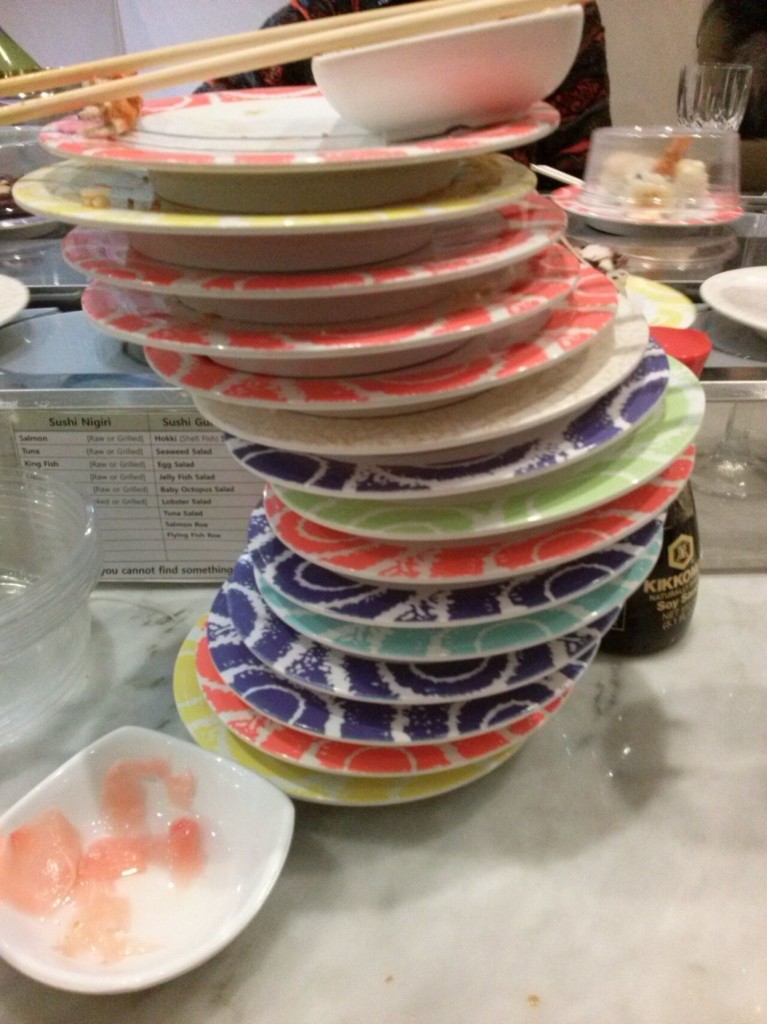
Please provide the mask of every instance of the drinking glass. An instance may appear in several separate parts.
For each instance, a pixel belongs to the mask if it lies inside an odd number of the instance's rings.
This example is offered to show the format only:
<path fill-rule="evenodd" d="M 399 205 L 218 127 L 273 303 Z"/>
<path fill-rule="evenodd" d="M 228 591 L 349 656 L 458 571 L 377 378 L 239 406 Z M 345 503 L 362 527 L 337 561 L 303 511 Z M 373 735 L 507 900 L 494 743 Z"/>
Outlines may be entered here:
<path fill-rule="evenodd" d="M 694 482 L 696 490 L 723 498 L 745 500 L 750 499 L 764 501 L 767 497 L 767 451 L 764 444 L 764 414 L 762 402 L 734 401 L 731 405 L 722 436 L 712 451 L 699 457 L 696 462 Z M 767 214 L 755 215 L 748 233 L 740 262 L 740 267 L 767 266 Z M 744 358 L 763 361 L 767 352 L 767 342 L 746 328 L 731 322 L 733 344 L 725 346 L 719 343 L 719 349 Z M 740 341 L 741 334 L 747 335 Z"/>
<path fill-rule="evenodd" d="M 677 117 L 679 124 L 689 128 L 700 129 L 728 128 L 738 131 L 749 99 L 753 69 L 749 64 L 703 63 L 684 65 L 680 72 L 677 95 Z"/>

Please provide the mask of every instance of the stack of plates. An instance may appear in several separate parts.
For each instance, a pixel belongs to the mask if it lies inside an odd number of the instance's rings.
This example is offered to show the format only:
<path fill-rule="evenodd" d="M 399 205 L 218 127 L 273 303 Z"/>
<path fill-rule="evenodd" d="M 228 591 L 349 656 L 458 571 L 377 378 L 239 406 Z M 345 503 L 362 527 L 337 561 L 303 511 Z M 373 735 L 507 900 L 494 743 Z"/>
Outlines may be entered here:
<path fill-rule="evenodd" d="M 86 139 L 74 118 L 47 128 L 42 139 L 54 152 L 79 158 L 27 176 L 15 193 L 24 206 L 80 226 L 64 242 L 67 259 L 93 278 L 83 297 L 84 312 L 104 333 L 141 345 L 158 375 L 188 390 L 200 411 L 226 434 L 231 455 L 266 486 L 249 520 L 247 547 L 177 658 L 175 690 L 179 713 L 198 743 L 241 760 L 297 798 L 333 803 L 384 804 L 437 795 L 484 775 L 511 757 L 569 696 L 626 599 L 648 575 L 660 549 L 663 512 L 688 480 L 704 401 L 697 379 L 649 340 L 647 326 L 604 275 L 580 264 L 560 241 L 566 222 L 562 210 L 536 193 L 531 173 L 498 151 L 528 143 L 554 129 L 557 115 L 544 103 L 511 124 L 390 146 L 340 122 L 314 89 L 195 96 L 150 104 L 138 130 L 116 141 Z"/>

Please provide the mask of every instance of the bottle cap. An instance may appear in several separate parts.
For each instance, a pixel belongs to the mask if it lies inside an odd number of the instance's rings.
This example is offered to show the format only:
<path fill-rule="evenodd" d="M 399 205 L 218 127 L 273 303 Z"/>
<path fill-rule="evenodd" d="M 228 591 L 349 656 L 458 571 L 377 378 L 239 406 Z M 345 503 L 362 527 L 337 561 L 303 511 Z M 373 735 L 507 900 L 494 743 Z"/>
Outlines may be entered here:
<path fill-rule="evenodd" d="M 707 359 L 713 348 L 711 340 L 706 332 L 692 328 L 677 328 L 656 326 L 651 328 L 651 336 L 664 350 L 667 354 L 683 363 L 699 377 L 702 372 Z"/>

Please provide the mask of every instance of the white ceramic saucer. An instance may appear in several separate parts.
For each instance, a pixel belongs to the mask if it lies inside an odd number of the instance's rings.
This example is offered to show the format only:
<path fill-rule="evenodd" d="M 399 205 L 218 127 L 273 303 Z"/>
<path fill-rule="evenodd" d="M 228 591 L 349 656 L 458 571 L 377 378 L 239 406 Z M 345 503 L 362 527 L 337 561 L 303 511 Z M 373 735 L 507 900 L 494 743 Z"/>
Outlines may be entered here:
<path fill-rule="evenodd" d="M 750 328 L 767 339 L 767 266 L 755 266 L 735 269 L 712 276 L 702 283 L 700 291 L 703 301 L 724 316 Z"/>

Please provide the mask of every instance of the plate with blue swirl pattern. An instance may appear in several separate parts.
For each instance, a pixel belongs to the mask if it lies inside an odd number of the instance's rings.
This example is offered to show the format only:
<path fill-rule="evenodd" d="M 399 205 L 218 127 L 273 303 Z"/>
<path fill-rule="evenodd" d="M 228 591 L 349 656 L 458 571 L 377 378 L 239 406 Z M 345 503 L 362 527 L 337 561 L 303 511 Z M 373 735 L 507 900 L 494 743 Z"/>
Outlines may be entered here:
<path fill-rule="evenodd" d="M 228 613 L 223 587 L 215 597 L 208 616 L 206 630 L 211 658 L 220 675 L 245 702 L 270 718 L 304 732 L 333 739 L 374 744 L 403 744 L 449 742 L 507 727 L 541 705 L 564 694 L 585 672 L 596 653 L 597 643 L 549 675 L 506 693 L 464 701 L 423 705 L 378 704 L 324 696 L 279 677 L 260 662 L 244 643 Z"/>
<path fill-rule="evenodd" d="M 594 624 L 628 599 L 652 571 L 660 551 L 661 541 L 660 535 L 643 555 L 622 575 L 576 601 L 506 621 L 427 629 L 402 626 L 387 628 L 347 623 L 327 615 L 306 610 L 282 596 L 260 578 L 250 592 L 254 597 L 258 594 L 271 613 L 303 636 L 327 647 L 363 658 L 371 658 L 410 663 L 423 662 L 452 662 L 457 659 L 492 657 L 544 643 Z"/>
<path fill-rule="evenodd" d="M 221 677 L 212 662 L 204 627 L 197 627 L 189 639 L 201 633 L 195 645 L 195 668 L 204 699 L 221 722 L 240 740 L 272 757 L 316 771 L 374 778 L 442 773 L 495 756 L 501 751 L 515 752 L 561 705 L 568 693 L 547 703 L 542 710 L 537 710 L 509 727 L 453 743 L 392 746 L 362 744 L 311 736 L 274 721 L 252 708 L 236 695 Z"/>
<path fill-rule="evenodd" d="M 546 642 L 492 656 L 435 661 L 416 661 L 406 662 L 358 656 L 334 649 L 303 635 L 273 614 L 256 589 L 244 559 L 240 559 L 222 589 L 224 600 L 218 606 L 250 653 L 275 674 L 300 687 L 320 694 L 362 702 L 411 705 L 442 704 L 502 694 L 531 683 L 557 670 L 595 645 L 612 622 L 612 612 L 590 625 Z"/>

